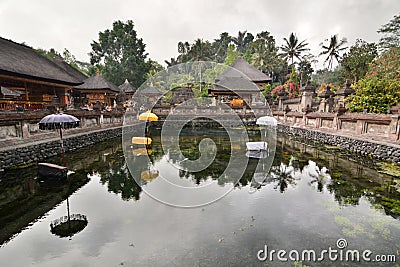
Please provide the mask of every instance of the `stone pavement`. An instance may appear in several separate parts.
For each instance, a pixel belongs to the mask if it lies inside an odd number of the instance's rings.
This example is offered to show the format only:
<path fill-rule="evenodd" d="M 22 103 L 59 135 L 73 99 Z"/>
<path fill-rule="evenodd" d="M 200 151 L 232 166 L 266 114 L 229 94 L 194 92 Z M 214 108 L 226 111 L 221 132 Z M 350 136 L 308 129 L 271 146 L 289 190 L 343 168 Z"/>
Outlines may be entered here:
<path fill-rule="evenodd" d="M 60 139 L 59 131 L 53 130 L 44 130 L 39 133 L 32 134 L 28 137 L 22 138 L 17 137 L 13 138 L 0 139 L 0 151 L 5 151 L 19 147 L 41 143 L 48 142 Z M 74 136 L 90 132 L 97 131 L 119 127 L 121 127 L 121 124 L 103 124 L 100 126 L 96 126 L 81 128 L 75 128 L 71 129 L 63 130 L 63 139 Z"/>

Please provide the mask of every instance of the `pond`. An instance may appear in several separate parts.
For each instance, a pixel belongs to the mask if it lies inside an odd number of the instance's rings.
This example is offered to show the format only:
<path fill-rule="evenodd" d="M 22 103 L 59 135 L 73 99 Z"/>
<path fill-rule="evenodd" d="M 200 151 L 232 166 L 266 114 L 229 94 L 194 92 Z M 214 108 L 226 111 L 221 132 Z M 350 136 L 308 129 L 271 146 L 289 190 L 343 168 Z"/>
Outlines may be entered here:
<path fill-rule="evenodd" d="M 171 151 L 164 153 L 160 143 L 159 131 L 152 129 L 153 143 L 151 149 L 123 147 L 120 139 L 111 140 L 68 154 L 66 160 L 70 173 L 67 183 L 38 182 L 35 166 L 1 172 L 0 190 L 0 266 L 267 266 L 340 266 L 371 265 L 368 259 L 375 260 L 377 255 L 392 262 L 373 262 L 374 266 L 394 266 L 393 254 L 399 265 L 400 237 L 400 199 L 399 178 L 377 172 L 372 161 L 366 158 L 358 162 L 336 147 L 311 146 L 287 136 L 278 136 L 275 155 L 270 172 L 260 174 L 257 166 L 263 159 L 247 158 L 244 141 L 238 137 L 237 146 L 232 145 L 224 129 L 189 129 L 183 131 L 180 137 L 181 156 Z M 177 183 L 195 188 L 205 188 L 203 193 L 213 199 L 220 194 L 224 196 L 209 204 L 193 208 L 176 207 L 167 202 L 180 201 L 178 196 L 169 197 L 160 176 L 168 176 Z M 218 151 L 209 168 L 195 172 L 170 167 L 175 164 L 183 167 L 187 159 L 195 160 L 200 154 L 198 147 L 203 138 L 213 139 Z M 249 161 L 238 182 L 228 173 L 225 179 L 214 179 L 223 175 L 232 154 Z M 150 163 L 143 162 L 132 174 L 141 177 L 142 187 L 138 186 L 131 174 L 126 160 L 139 160 L 143 152 L 150 154 Z M 346 256 L 350 250 L 359 250 L 360 262 L 346 261 Z M 249 130 L 251 139 L 258 139 L 258 129 Z M 72 222 L 82 222 L 78 225 L 68 224 L 68 213 Z M 130 157 L 124 157 L 124 148 L 131 153 Z M 185 201 L 195 205 L 186 195 Z M 55 228 L 64 223 L 64 230 Z M 57 164 L 59 159 L 49 159 Z M 165 205 L 159 198 L 167 200 Z"/>

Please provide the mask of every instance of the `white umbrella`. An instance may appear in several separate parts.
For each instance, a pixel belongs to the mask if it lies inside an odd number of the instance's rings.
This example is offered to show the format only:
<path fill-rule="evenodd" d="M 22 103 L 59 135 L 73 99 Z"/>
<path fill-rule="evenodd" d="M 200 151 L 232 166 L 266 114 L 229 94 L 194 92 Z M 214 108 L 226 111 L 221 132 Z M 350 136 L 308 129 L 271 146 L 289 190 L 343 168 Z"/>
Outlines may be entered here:
<path fill-rule="evenodd" d="M 56 114 L 51 114 L 44 117 L 40 120 L 39 125 L 39 129 L 44 130 L 60 129 L 59 130 L 60 136 L 60 140 L 62 156 L 63 164 L 64 162 L 64 152 L 62 134 L 62 129 L 66 129 L 78 127 L 80 122 L 81 121 L 77 118 L 71 115 L 60 113 Z"/>
<path fill-rule="evenodd" d="M 256 122 L 257 125 L 276 126 L 277 126 L 277 121 L 274 117 L 270 116 L 264 116 L 259 118 L 258 118 Z"/>

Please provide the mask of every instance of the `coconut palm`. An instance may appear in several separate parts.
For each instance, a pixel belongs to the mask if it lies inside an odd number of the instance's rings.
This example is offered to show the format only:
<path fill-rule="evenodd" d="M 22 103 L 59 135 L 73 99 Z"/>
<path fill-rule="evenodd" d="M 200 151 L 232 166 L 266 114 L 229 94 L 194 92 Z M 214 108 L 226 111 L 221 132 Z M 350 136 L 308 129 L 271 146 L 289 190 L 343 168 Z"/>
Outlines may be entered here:
<path fill-rule="evenodd" d="M 338 63 L 340 59 L 340 52 L 348 48 L 343 46 L 346 42 L 347 44 L 347 38 L 342 38 L 339 42 L 338 36 L 337 34 L 330 37 L 330 40 L 326 39 L 325 42 L 329 41 L 329 45 L 325 45 L 322 43 L 320 44 L 323 50 L 319 55 L 327 55 L 327 56 L 324 62 L 325 64 L 328 60 L 328 69 L 332 69 L 333 62 L 334 58 Z"/>
<path fill-rule="evenodd" d="M 301 60 L 301 54 L 306 51 L 311 50 L 305 46 L 309 44 L 304 40 L 300 42 L 299 41 L 297 37 L 296 37 L 294 33 L 290 33 L 289 39 L 285 38 L 284 39 L 285 43 L 282 47 L 281 45 L 281 50 L 283 51 L 280 55 L 286 60 L 291 60 L 291 63 L 293 66 L 294 62 L 294 58 Z"/>

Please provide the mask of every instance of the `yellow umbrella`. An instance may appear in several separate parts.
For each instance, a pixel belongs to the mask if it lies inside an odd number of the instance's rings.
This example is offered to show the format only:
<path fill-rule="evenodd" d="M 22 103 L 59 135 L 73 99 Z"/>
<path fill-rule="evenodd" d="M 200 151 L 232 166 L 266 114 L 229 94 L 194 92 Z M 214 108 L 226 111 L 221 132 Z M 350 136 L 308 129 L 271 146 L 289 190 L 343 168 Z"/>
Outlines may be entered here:
<path fill-rule="evenodd" d="M 144 121 L 158 121 L 158 116 L 150 111 L 149 109 L 148 111 L 143 113 L 139 115 L 139 120 Z"/>
<path fill-rule="evenodd" d="M 146 181 L 151 181 L 158 177 L 159 173 L 158 170 L 152 170 L 154 171 L 148 170 L 141 172 L 141 179 L 145 180 Z"/>

